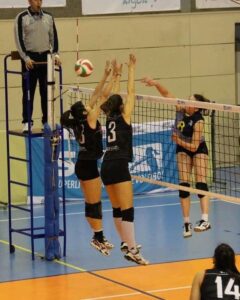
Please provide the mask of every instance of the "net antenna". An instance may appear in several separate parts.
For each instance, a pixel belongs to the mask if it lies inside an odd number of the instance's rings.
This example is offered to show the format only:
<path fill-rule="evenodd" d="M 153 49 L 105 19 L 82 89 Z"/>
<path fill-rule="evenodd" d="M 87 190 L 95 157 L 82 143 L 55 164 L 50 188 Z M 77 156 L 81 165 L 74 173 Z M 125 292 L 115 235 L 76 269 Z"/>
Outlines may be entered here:
<path fill-rule="evenodd" d="M 78 61 L 79 57 L 79 20 L 77 17 L 76 22 L 76 47 L 77 53 L 76 58 Z"/>
<path fill-rule="evenodd" d="M 80 52 L 79 36 L 79 18 L 77 18 L 76 21 L 76 59 L 77 61 L 80 59 L 79 50 Z M 81 85 L 80 84 L 80 78 L 81 77 L 77 76 L 77 86 Z"/>

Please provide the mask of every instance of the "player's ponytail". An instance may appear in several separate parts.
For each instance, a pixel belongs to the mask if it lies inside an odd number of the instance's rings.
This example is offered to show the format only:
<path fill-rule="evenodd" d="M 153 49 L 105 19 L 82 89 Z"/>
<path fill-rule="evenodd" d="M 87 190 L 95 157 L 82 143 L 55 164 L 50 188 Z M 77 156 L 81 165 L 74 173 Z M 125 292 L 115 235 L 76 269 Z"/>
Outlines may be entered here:
<path fill-rule="evenodd" d="M 122 113 L 123 107 L 123 100 L 121 96 L 117 94 L 113 94 L 113 95 L 109 97 L 109 98 L 106 102 L 101 105 L 101 108 L 106 115 L 111 116 L 115 115 L 119 115 Z"/>
<path fill-rule="evenodd" d="M 240 274 L 236 266 L 235 258 L 235 254 L 233 249 L 227 244 L 222 243 L 215 249 L 214 256 L 214 262 L 215 268 L 221 271 L 227 272 L 228 274 L 239 281 L 240 281 Z"/>
<path fill-rule="evenodd" d="M 72 115 L 71 114 L 71 110 L 68 110 L 62 114 L 60 120 L 60 122 L 63 128 L 66 128 L 68 130 L 73 129 L 75 125 L 76 122 L 75 121 Z"/>
<path fill-rule="evenodd" d="M 87 112 L 85 107 L 81 101 L 78 101 L 72 105 L 70 110 L 71 112 L 71 114 L 76 121 L 80 121 L 85 119 L 87 114 Z"/>

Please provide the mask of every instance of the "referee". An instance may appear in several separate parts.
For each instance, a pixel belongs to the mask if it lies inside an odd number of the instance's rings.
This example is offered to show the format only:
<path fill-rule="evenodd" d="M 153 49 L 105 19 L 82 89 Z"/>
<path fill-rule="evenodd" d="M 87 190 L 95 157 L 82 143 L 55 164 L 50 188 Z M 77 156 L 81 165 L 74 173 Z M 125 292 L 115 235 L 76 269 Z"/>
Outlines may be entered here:
<path fill-rule="evenodd" d="M 47 122 L 47 64 L 33 64 L 36 62 L 47 62 L 47 54 L 51 53 L 55 54 L 55 62 L 58 66 L 61 64 L 59 56 L 57 55 L 58 51 L 58 38 L 53 16 L 47 12 L 42 10 L 42 0 L 29 0 L 29 7 L 25 10 L 17 15 L 14 26 L 16 46 L 21 57 L 22 71 L 22 89 L 23 93 L 22 102 L 22 113 L 23 133 L 27 133 L 29 131 L 28 124 L 29 119 L 32 127 L 33 123 L 32 117 L 33 109 L 34 96 L 38 80 L 39 83 L 39 89 L 41 98 L 42 120 L 42 124 Z M 29 114 L 28 116 L 27 91 L 25 77 L 27 69 L 29 71 L 30 89 L 30 105 Z"/>

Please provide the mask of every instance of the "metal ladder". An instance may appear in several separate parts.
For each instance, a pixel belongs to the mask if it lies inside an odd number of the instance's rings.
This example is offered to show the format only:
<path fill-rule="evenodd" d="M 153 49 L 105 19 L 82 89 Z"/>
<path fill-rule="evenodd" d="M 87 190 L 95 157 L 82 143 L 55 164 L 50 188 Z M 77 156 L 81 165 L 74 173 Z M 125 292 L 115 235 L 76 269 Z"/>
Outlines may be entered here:
<path fill-rule="evenodd" d="M 13 60 L 21 60 L 18 52 L 14 51 L 9 54 L 4 57 L 4 68 L 5 90 L 6 132 L 7 158 L 7 168 L 8 190 L 8 200 L 7 204 L 8 208 L 9 228 L 9 249 L 10 253 L 15 253 L 15 247 L 13 243 L 13 233 L 21 234 L 31 238 L 31 252 L 32 260 L 35 260 L 35 239 L 40 239 L 45 237 L 44 228 L 35 226 L 34 217 L 33 188 L 32 163 L 32 139 L 43 137 L 43 132 L 33 132 L 31 131 L 27 134 L 20 132 L 22 131 L 12 130 L 9 127 L 9 109 L 8 78 L 9 74 L 23 75 L 21 71 L 8 70 L 8 62 L 10 58 Z M 27 139 L 28 147 L 28 153 L 26 158 L 20 158 L 20 157 L 11 155 L 10 142 L 10 135 L 15 136 L 19 136 Z M 28 172 L 28 182 L 26 183 L 13 180 L 12 177 L 10 164 L 13 160 L 22 162 L 27 164 Z M 16 185 L 25 187 L 28 189 L 29 199 L 29 208 L 22 205 L 17 205 L 12 203 L 12 185 Z M 24 211 L 30 214 L 30 227 L 20 228 L 13 227 L 12 216 L 12 208 Z M 60 229 L 59 236 L 63 237 L 63 256 L 66 256 L 66 218 L 65 195 L 65 187 L 62 183 L 62 223 L 63 229 Z M 61 114 L 63 110 L 62 96 L 62 70 L 60 66 L 56 70 L 59 74 L 60 111 Z M 64 153 L 63 132 L 61 132 L 61 150 L 60 150 L 62 157 L 61 173 L 63 182 L 65 177 L 64 170 Z M 28 97 L 30 97 L 29 86 L 29 71 L 26 75 L 27 93 Z M 28 101 L 29 107 L 30 109 L 30 105 Z M 30 119 L 29 124 L 30 126 Z"/>

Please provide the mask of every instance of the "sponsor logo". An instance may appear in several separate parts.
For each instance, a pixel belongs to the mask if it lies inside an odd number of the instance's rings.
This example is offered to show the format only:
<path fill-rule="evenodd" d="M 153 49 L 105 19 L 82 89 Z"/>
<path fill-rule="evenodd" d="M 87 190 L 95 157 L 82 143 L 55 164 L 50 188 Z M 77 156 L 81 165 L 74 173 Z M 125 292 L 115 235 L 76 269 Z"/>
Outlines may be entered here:
<path fill-rule="evenodd" d="M 140 176 L 143 175 L 148 178 L 161 179 L 163 174 L 162 157 L 162 144 L 160 143 L 154 143 L 150 144 L 140 145 L 133 148 L 134 162 L 129 165 L 130 172 L 134 175 L 135 174 Z"/>

